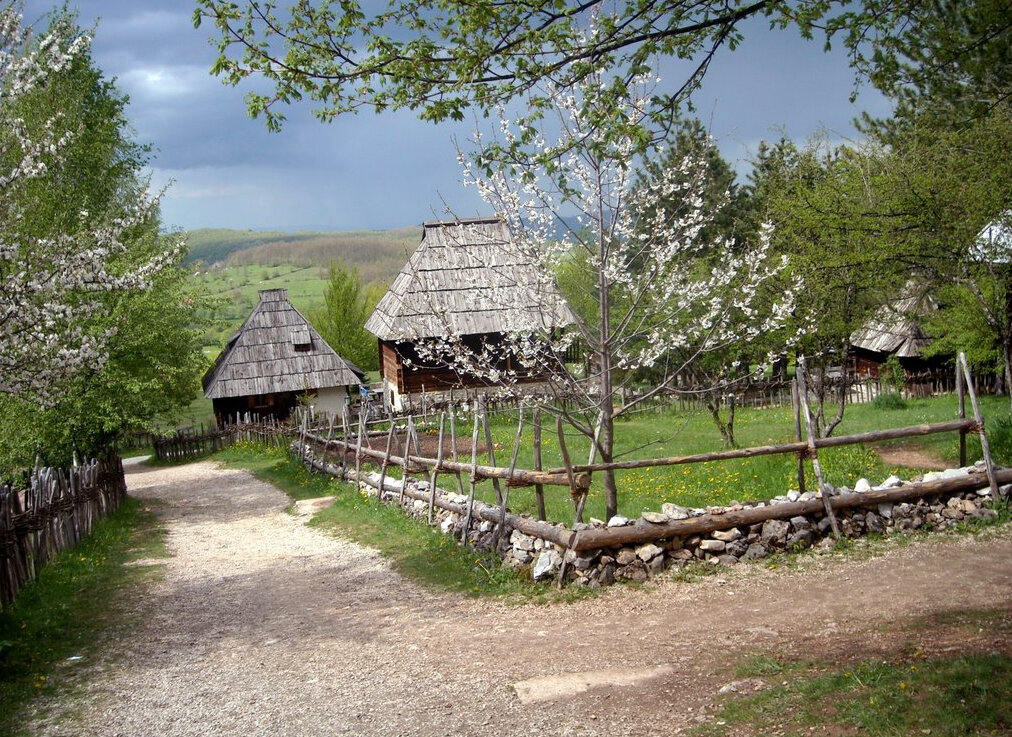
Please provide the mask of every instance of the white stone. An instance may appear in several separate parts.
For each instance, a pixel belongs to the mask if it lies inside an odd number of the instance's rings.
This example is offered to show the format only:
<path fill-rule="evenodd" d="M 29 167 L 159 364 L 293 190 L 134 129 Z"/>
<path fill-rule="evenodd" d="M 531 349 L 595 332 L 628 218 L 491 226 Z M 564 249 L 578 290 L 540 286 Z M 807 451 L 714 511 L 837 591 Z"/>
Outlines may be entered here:
<path fill-rule="evenodd" d="M 644 511 L 641 516 L 644 520 L 651 523 L 658 524 L 666 523 L 670 519 L 668 515 L 661 513 L 649 511 Z"/>
<path fill-rule="evenodd" d="M 539 580 L 551 577 L 561 564 L 562 559 L 558 552 L 550 548 L 542 551 L 537 557 L 532 567 L 532 579 Z"/>
<path fill-rule="evenodd" d="M 714 539 L 726 542 L 731 542 L 742 537 L 741 531 L 737 528 L 732 528 L 728 530 L 718 530 L 713 532 L 712 535 Z"/>
<path fill-rule="evenodd" d="M 800 492 L 797 490 L 790 490 L 787 495 L 787 501 L 791 502 L 795 502 L 799 500 L 801 496 Z"/>
<path fill-rule="evenodd" d="M 663 549 L 652 543 L 647 543 L 636 548 L 635 551 L 637 557 L 642 561 L 647 562 L 660 555 L 663 553 Z"/>
<path fill-rule="evenodd" d="M 623 516 L 619 515 L 615 515 L 608 521 L 607 526 L 610 527 L 618 527 L 627 525 L 629 523 L 629 519 Z"/>
<path fill-rule="evenodd" d="M 663 503 L 661 509 L 662 513 L 666 515 L 673 520 L 681 520 L 688 519 L 691 515 L 690 509 L 671 503 Z"/>
<path fill-rule="evenodd" d="M 894 488 L 902 485 L 902 480 L 898 476 L 894 474 L 889 476 L 884 482 L 878 487 L 882 489 Z"/>
<path fill-rule="evenodd" d="M 448 534 L 453 529 L 455 522 L 454 516 L 449 516 L 444 519 L 440 526 L 441 530 L 444 534 Z"/>
<path fill-rule="evenodd" d="M 859 478 L 855 485 L 854 491 L 858 493 L 863 493 L 870 492 L 872 489 L 870 482 L 866 478 Z"/>

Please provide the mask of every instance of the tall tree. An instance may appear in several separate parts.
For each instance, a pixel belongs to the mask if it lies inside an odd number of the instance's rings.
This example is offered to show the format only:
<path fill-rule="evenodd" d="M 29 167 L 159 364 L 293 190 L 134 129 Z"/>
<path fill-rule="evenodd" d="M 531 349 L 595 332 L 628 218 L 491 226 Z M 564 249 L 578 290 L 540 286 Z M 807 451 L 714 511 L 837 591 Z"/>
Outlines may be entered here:
<path fill-rule="evenodd" d="M 787 141 L 761 146 L 751 178 L 751 187 L 757 211 L 776 225 L 776 249 L 791 256 L 792 270 L 807 285 L 792 318 L 799 337 L 798 350 L 808 355 L 816 406 L 816 432 L 829 436 L 843 420 L 847 400 L 850 336 L 864 324 L 872 312 L 891 298 L 908 281 L 913 257 L 902 258 L 896 249 L 890 249 L 878 208 L 881 203 L 876 192 L 884 177 L 883 149 L 872 145 L 861 147 L 833 146 L 823 139 L 816 139 L 803 149 Z"/>
<path fill-rule="evenodd" d="M 364 325 L 382 294 L 375 286 L 362 284 L 356 269 L 340 261 L 331 260 L 329 270 L 329 279 L 324 295 L 325 305 L 309 311 L 308 316 L 310 320 L 330 346 L 340 355 L 364 370 L 376 370 L 378 366 L 378 351 L 376 338 L 364 329 Z"/>
<path fill-rule="evenodd" d="M 539 267 L 548 285 L 560 260 L 593 297 L 573 331 L 564 335 L 512 336 L 511 354 L 530 363 L 525 368 L 552 371 L 551 382 L 577 409 L 563 411 L 571 425 L 591 439 L 598 458 L 609 463 L 615 456 L 615 420 L 671 388 L 678 375 L 704 354 L 748 342 L 784 323 L 792 305 L 793 289 L 786 289 L 777 301 L 760 303 L 760 287 L 782 271 L 786 261 L 771 254 L 765 228 L 753 244 L 724 238 L 714 224 L 719 213 L 705 202 L 708 168 L 705 153 L 686 156 L 679 164 L 661 167 L 649 181 L 636 188 L 635 162 L 645 150 L 641 131 L 650 87 L 641 79 L 635 81 L 631 104 L 617 107 L 598 79 L 591 78 L 576 89 L 549 89 L 540 92 L 556 103 L 553 131 L 533 127 L 529 118 L 501 121 L 499 140 L 476 143 L 475 161 L 465 163 L 465 178 L 508 221 L 517 249 Z M 588 350 L 587 375 L 576 376 L 532 346 L 548 343 L 559 357 L 575 339 Z M 616 514 L 618 493 L 613 470 L 603 472 L 607 514 Z M 654 382 L 633 392 L 637 374 L 650 368 Z M 653 151 L 660 161 L 665 151 Z"/>
<path fill-rule="evenodd" d="M 53 463 L 67 463 L 74 453 L 94 453 L 109 445 L 121 431 L 146 427 L 155 414 L 192 400 L 203 361 L 192 329 L 199 298 L 185 287 L 185 274 L 178 266 L 183 251 L 177 237 L 159 235 L 158 202 L 147 195 L 147 149 L 130 138 L 125 99 L 91 62 L 88 41 L 67 13 L 56 13 L 44 34 L 22 28 L 14 5 L 0 11 L 4 32 L 0 116 L 10 127 L 0 128 L 0 182 L 0 444 L 0 466 L 29 465 L 37 453 Z"/>
<path fill-rule="evenodd" d="M 698 160 L 706 171 L 701 182 L 702 207 L 712 219 L 698 234 L 701 243 L 730 243 L 733 250 L 739 244 L 745 249 L 761 237 L 762 223 L 751 217 L 749 192 L 736 183 L 736 172 L 721 155 L 715 142 L 698 119 L 687 119 L 682 122 L 662 157 L 647 159 L 633 186 L 638 189 L 648 189 L 656 183 L 673 178 L 688 179 L 699 174 L 683 167 L 687 160 Z M 735 446 L 734 425 L 737 393 L 743 390 L 756 376 L 750 367 L 764 364 L 770 353 L 783 349 L 783 336 L 772 331 L 745 343 L 736 341 L 722 350 L 712 350 L 694 360 L 681 359 L 686 368 L 681 390 L 702 398 L 725 444 L 730 447 Z M 651 367 L 637 372 L 636 379 L 651 382 L 665 379 L 664 374 Z M 638 213 L 638 221 L 651 228 L 656 212 Z M 681 202 L 664 202 L 662 206 L 669 211 L 676 211 L 685 205 Z M 675 196 L 682 197 L 686 193 L 680 192 Z"/>
<path fill-rule="evenodd" d="M 107 355 L 106 345 L 114 329 L 98 327 L 92 320 L 103 312 L 106 294 L 148 288 L 151 279 L 177 257 L 180 248 L 163 244 L 143 254 L 130 250 L 130 240 L 156 218 L 157 204 L 120 166 L 135 175 L 136 152 L 123 147 L 101 150 L 109 144 L 95 130 L 105 113 L 112 112 L 112 131 L 122 131 L 123 119 L 94 99 L 109 92 L 94 81 L 80 83 L 89 66 L 89 37 L 78 30 L 72 17 L 62 13 L 54 17 L 48 31 L 39 35 L 23 27 L 17 7 L 10 3 L 0 8 L 0 394 L 48 399 L 55 395 L 59 382 L 82 370 L 100 368 Z M 106 160 L 108 182 L 86 167 L 91 156 Z M 68 95 L 66 85 L 80 85 L 78 96 Z M 92 109 L 93 118 L 81 113 Z"/>

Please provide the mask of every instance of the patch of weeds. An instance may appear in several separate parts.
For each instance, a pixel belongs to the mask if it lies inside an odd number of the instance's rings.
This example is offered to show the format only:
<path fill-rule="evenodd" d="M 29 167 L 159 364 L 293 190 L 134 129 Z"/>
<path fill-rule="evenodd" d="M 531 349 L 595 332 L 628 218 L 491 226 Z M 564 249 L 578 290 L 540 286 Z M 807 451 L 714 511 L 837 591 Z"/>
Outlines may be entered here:
<path fill-rule="evenodd" d="M 712 564 L 701 560 L 690 560 L 684 566 L 673 567 L 669 569 L 669 575 L 672 581 L 687 583 L 697 582 L 706 578 L 721 574 L 728 574 L 728 568 L 721 566 Z"/>
<path fill-rule="evenodd" d="M 718 737 L 734 734 L 808 735 L 813 733 L 860 734 L 875 737 L 927 734 L 937 737 L 974 737 L 1009 733 L 1012 723 L 1012 657 L 995 654 L 970 654 L 951 658 L 887 661 L 863 661 L 849 667 L 820 671 L 814 665 L 802 665 L 784 684 L 755 695 L 725 700 L 713 721 L 692 731 L 696 737 Z M 775 668 L 774 658 L 750 659 L 761 667 Z M 789 671 L 794 664 L 780 664 Z M 768 674 L 784 675 L 784 670 Z"/>
<path fill-rule="evenodd" d="M 758 653 L 747 657 L 735 667 L 735 675 L 741 678 L 780 675 L 784 673 L 790 668 L 795 668 L 799 666 L 786 663 L 780 658 L 766 654 Z"/>
<path fill-rule="evenodd" d="M 986 425 L 988 443 L 996 463 L 1006 465 L 1012 463 L 1012 419 L 1007 414 Z"/>
<path fill-rule="evenodd" d="M 877 410 L 905 410 L 908 406 L 906 401 L 900 394 L 891 392 L 877 395 L 872 401 L 872 406 Z"/>
<path fill-rule="evenodd" d="M 128 497 L 117 511 L 97 524 L 91 535 L 74 548 L 63 552 L 41 571 L 38 580 L 25 586 L 12 606 L 0 616 L 0 734 L 25 734 L 19 720 L 34 698 L 42 693 L 50 696 L 66 694 L 74 687 L 74 658 L 90 659 L 95 656 L 104 640 L 131 623 L 130 614 L 124 606 L 124 592 L 150 581 L 161 573 L 162 567 L 129 565 L 136 560 L 167 557 L 164 541 L 165 530 L 158 525 L 150 504 Z"/>

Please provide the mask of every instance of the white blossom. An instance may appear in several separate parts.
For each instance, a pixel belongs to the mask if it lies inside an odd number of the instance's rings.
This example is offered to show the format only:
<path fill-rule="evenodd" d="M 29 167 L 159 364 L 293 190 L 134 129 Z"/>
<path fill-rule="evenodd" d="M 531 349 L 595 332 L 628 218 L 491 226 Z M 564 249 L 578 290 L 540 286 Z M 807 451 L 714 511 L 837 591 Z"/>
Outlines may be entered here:
<path fill-rule="evenodd" d="M 88 330 L 88 320 L 98 313 L 102 293 L 148 288 L 152 277 L 176 259 L 181 244 L 126 270 L 112 265 L 128 249 L 123 237 L 134 227 L 149 220 L 157 206 L 157 199 L 141 194 L 126 212 L 108 221 L 82 209 L 75 229 L 70 232 L 39 234 L 25 224 L 25 187 L 44 183 L 73 141 L 72 134 L 60 132 L 58 113 L 32 131 L 15 112 L 18 101 L 39 89 L 51 76 L 65 70 L 89 49 L 90 36 L 76 33 L 69 23 L 57 23 L 46 35 L 36 36 L 22 25 L 21 12 L 11 3 L 0 10 L 0 128 L 7 132 L 0 140 L 0 158 L 6 168 L 0 168 L 0 392 L 45 400 L 53 395 L 59 382 L 84 369 L 100 370 L 106 359 L 105 343 L 112 332 Z"/>
<path fill-rule="evenodd" d="M 539 267 L 549 285 L 562 261 L 580 256 L 589 267 L 594 290 L 607 290 L 608 328 L 599 313 L 594 324 L 580 324 L 562 335 L 508 335 L 508 349 L 526 357 L 528 369 L 551 369 L 553 383 L 572 395 L 583 396 L 589 409 L 611 406 L 600 399 L 602 387 L 615 387 L 614 377 L 603 377 L 600 366 L 611 366 L 630 376 L 639 369 L 665 366 L 653 389 L 660 392 L 704 354 L 736 344 L 744 345 L 783 326 L 791 316 L 799 285 L 788 280 L 771 300 L 762 287 L 785 272 L 787 261 L 771 252 L 771 226 L 764 226 L 755 244 L 745 244 L 724 238 L 702 238 L 718 214 L 704 203 L 707 169 L 703 156 L 689 156 L 641 186 L 634 186 L 635 168 L 643 149 L 636 137 L 622 133 L 651 125 L 646 115 L 653 79 L 635 79 L 624 101 L 607 97 L 605 80 L 590 78 L 582 88 L 538 90 L 555 102 L 554 118 L 545 121 L 528 114 L 512 120 L 503 109 L 492 139 L 475 137 L 472 158 L 459 152 L 465 186 L 472 186 L 509 225 L 518 251 Z M 460 340 L 452 338 L 430 341 L 424 351 L 430 360 L 441 358 L 463 371 L 499 382 L 510 379 L 487 369 L 503 352 L 467 350 Z M 576 339 L 590 352 L 589 374 L 575 379 L 556 358 Z M 645 152 L 660 157 L 664 146 L 656 146 Z M 494 295 L 508 304 L 510 294 Z"/>

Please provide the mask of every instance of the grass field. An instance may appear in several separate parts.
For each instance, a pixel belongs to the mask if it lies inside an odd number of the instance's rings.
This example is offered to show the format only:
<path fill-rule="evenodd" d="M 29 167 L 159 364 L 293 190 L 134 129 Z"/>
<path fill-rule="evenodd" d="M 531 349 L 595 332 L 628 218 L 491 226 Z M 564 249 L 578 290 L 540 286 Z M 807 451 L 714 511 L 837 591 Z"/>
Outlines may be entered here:
<path fill-rule="evenodd" d="M 932 737 L 980 737 L 1009 734 L 1012 723 L 1012 659 L 1000 652 L 923 653 L 917 641 L 931 643 L 932 631 L 940 625 L 961 635 L 965 641 L 972 641 L 984 632 L 1009 635 L 1009 618 L 997 611 L 955 611 L 944 616 L 947 622 L 927 621 L 897 637 L 906 641 L 902 650 L 887 659 L 861 659 L 851 663 L 789 660 L 780 653 L 760 653 L 744 659 L 736 674 L 739 678 L 757 678 L 772 686 L 753 696 L 725 699 L 709 722 L 690 731 L 691 737 L 722 737 L 775 734 L 785 737 L 818 734 L 894 737 L 928 734 Z"/>

